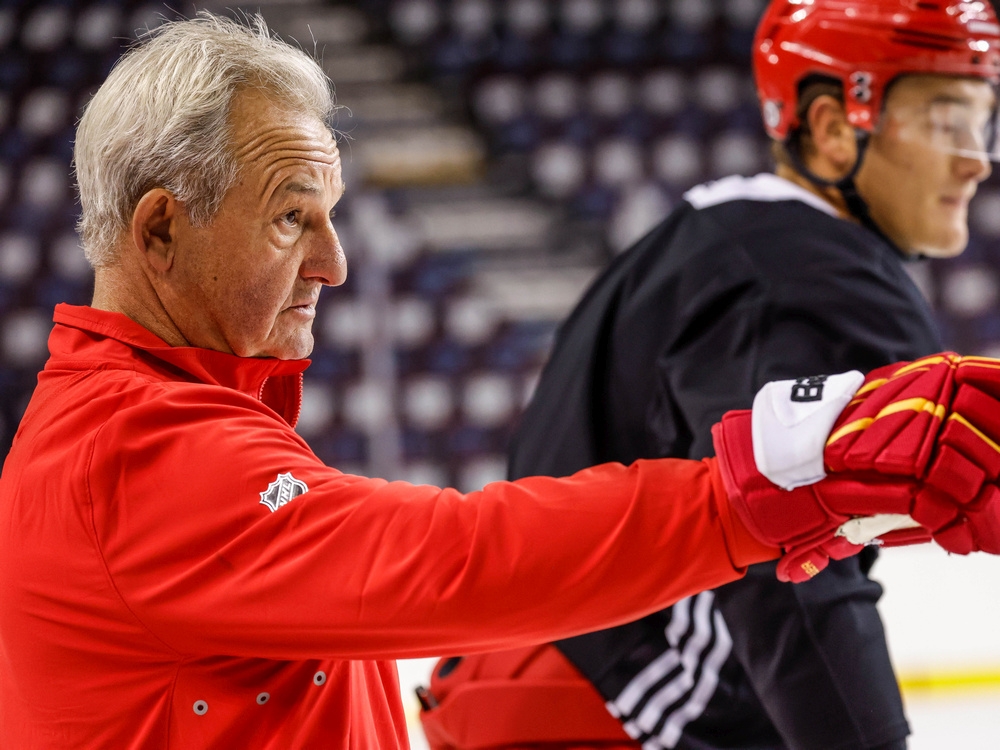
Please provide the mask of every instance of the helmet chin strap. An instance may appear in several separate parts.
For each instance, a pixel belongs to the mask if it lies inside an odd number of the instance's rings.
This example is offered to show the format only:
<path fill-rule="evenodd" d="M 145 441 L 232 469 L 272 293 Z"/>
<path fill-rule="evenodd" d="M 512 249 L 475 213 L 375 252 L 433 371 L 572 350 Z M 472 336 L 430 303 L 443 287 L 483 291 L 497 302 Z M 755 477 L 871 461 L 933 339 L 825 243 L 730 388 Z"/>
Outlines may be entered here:
<path fill-rule="evenodd" d="M 856 218 L 863 226 L 877 234 L 895 248 L 895 246 L 872 219 L 867 204 L 858 192 L 854 179 L 861 165 L 869 144 L 870 134 L 862 130 L 854 130 L 857 146 L 857 159 L 848 174 L 837 180 L 828 180 L 817 175 L 804 164 L 799 153 L 797 132 L 789 139 L 787 151 L 794 168 L 816 186 L 824 189 L 832 187 L 840 191 L 850 214 Z"/>

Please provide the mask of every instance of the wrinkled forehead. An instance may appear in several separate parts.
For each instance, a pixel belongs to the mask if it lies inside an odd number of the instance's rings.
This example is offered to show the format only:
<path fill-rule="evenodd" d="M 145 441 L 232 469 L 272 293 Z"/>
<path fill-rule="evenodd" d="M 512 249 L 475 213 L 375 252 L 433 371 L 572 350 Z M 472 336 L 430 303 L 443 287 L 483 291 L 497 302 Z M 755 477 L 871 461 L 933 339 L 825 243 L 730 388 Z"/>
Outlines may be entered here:
<path fill-rule="evenodd" d="M 309 171 L 318 175 L 325 174 L 325 180 L 340 180 L 340 156 L 333 131 L 327 122 L 311 112 L 306 112 L 257 92 L 248 92 L 239 96 L 231 111 L 231 133 L 233 154 L 245 177 L 271 183 L 277 173 L 298 169 Z"/>
<path fill-rule="evenodd" d="M 238 156 L 247 157 L 254 156 L 260 149 L 279 148 L 282 144 L 299 142 L 332 152 L 336 150 L 333 130 L 319 115 L 290 103 L 279 101 L 265 92 L 257 90 L 250 90 L 236 94 L 229 115 L 233 149 Z"/>

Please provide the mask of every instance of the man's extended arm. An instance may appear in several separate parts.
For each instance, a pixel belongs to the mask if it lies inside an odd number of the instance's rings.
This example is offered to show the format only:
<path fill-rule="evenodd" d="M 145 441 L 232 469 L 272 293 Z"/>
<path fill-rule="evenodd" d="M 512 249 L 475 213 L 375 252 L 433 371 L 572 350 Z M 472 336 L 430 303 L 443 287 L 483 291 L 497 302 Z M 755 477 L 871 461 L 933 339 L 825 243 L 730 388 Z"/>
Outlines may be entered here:
<path fill-rule="evenodd" d="M 657 610 L 682 597 L 738 578 L 744 565 L 777 554 L 731 526 L 722 488 L 711 462 L 661 461 L 596 467 L 566 479 L 530 478 L 514 483 L 495 483 L 473 494 L 346 475 L 323 465 L 292 431 L 233 394 L 229 403 L 204 404 L 204 388 L 174 389 L 167 404 L 148 399 L 119 410 L 98 437 L 90 472 L 95 541 L 117 590 L 138 621 L 168 647 L 182 653 L 251 655 L 295 659 L 323 654 L 348 658 L 426 656 L 444 651 L 496 649 L 605 627 Z M 272 511 L 261 497 L 282 476 L 308 489 Z"/>

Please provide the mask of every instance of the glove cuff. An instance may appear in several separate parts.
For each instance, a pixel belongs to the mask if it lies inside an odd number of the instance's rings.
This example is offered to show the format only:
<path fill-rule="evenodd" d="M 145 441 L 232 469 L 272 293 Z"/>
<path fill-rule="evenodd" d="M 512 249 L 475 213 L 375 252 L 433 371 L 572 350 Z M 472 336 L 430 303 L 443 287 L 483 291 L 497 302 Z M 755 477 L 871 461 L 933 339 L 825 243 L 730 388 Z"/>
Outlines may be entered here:
<path fill-rule="evenodd" d="M 753 450 L 757 469 L 771 482 L 785 490 L 813 484 L 825 477 L 824 451 L 828 437 L 836 421 L 864 381 L 864 376 L 855 370 L 834 375 L 770 382 L 764 385 L 755 396 L 752 411 L 752 428 Z"/>
<path fill-rule="evenodd" d="M 757 539 L 765 544 L 778 542 L 756 523 L 747 505 L 749 496 L 757 489 L 769 485 L 773 490 L 778 491 L 757 469 L 750 437 L 751 423 L 751 410 L 728 411 L 712 429 L 713 441 L 717 457 L 717 467 L 728 501 L 728 507 L 736 511 L 730 514 L 741 522 L 741 527 L 747 530 Z"/>
<path fill-rule="evenodd" d="M 734 568 L 742 570 L 750 565 L 776 559 L 782 554 L 780 548 L 764 542 L 748 528 L 738 513 L 734 511 L 730 492 L 725 480 L 726 464 L 714 458 L 709 458 L 704 461 L 709 467 L 716 507 L 723 529 L 726 546 Z"/>

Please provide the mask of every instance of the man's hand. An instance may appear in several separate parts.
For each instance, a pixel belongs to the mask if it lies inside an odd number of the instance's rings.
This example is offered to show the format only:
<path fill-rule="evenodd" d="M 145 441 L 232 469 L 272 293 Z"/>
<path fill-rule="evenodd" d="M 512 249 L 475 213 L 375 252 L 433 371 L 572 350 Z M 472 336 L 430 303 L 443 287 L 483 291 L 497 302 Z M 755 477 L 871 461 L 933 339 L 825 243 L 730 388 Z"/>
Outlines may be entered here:
<path fill-rule="evenodd" d="M 879 544 L 914 544 L 933 538 L 947 550 L 964 554 L 977 549 L 1000 554 L 1000 491 L 995 484 L 1000 471 L 1000 361 L 945 354 L 875 370 L 864 380 L 858 373 L 768 383 L 756 397 L 753 411 L 729 412 L 713 431 L 720 466 L 730 497 L 745 524 L 760 539 L 785 549 L 778 576 L 787 580 L 805 580 L 823 569 L 831 558 L 841 558 L 861 550 L 860 543 L 877 535 Z"/>

